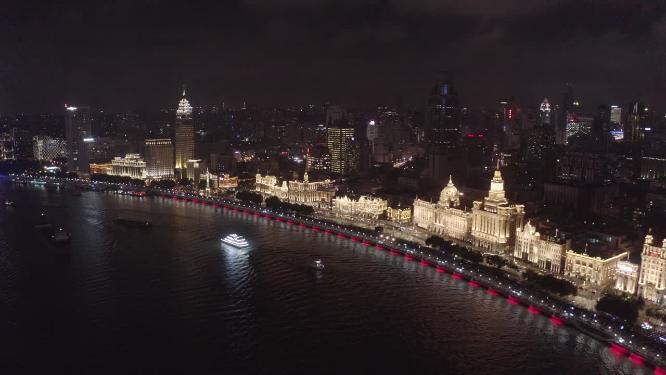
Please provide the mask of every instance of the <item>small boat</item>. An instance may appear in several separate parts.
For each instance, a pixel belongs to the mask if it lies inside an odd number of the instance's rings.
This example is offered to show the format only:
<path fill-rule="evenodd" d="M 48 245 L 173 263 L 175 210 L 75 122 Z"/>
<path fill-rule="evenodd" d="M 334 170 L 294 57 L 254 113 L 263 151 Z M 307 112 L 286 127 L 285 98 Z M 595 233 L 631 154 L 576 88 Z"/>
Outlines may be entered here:
<path fill-rule="evenodd" d="M 51 237 L 54 243 L 59 244 L 64 244 L 69 242 L 71 238 L 71 234 L 65 231 L 64 230 L 63 228 L 59 228 Z"/>
<path fill-rule="evenodd" d="M 238 248 L 244 248 L 248 246 L 249 246 L 249 244 L 242 236 L 235 234 L 230 234 L 225 237 L 221 239 L 222 242 L 231 246 Z"/>
<path fill-rule="evenodd" d="M 325 265 L 323 263 L 320 259 L 315 259 L 313 263 L 313 268 L 318 271 L 324 270 L 325 269 Z"/>
<path fill-rule="evenodd" d="M 153 225 L 148 221 L 136 220 L 120 218 L 115 218 L 117 219 L 113 219 L 113 222 L 127 227 L 138 228 L 149 228 Z"/>

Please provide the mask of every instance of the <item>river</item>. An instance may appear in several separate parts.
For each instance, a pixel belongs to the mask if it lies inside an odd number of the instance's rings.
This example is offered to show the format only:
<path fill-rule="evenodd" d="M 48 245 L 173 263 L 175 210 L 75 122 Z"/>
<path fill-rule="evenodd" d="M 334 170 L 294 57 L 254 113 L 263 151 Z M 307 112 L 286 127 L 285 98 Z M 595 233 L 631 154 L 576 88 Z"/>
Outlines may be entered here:
<path fill-rule="evenodd" d="M 464 282 L 385 251 L 299 227 L 198 204 L 154 197 L 137 198 L 106 193 L 84 192 L 79 196 L 43 187 L 15 186 L 0 182 L 0 200 L 13 199 L 15 207 L 0 207 L 0 327 L 2 334 L 3 373 L 134 374 L 366 374 L 387 373 L 450 374 L 502 374 L 525 373 L 550 374 L 650 374 L 654 372 L 615 353 L 601 343 L 568 327 L 556 326 L 549 319 Z M 49 221 L 68 230 L 73 236 L 66 255 L 57 254 L 53 246 L 34 226 L 43 212 Z M 241 251 L 221 245 L 220 238 L 232 232 L 245 236 L 252 246 Z M 126 228 L 111 222 L 116 217 L 146 219 L 154 223 L 151 229 Z M 315 258 L 321 258 L 327 269 L 317 273 L 310 266 Z"/>

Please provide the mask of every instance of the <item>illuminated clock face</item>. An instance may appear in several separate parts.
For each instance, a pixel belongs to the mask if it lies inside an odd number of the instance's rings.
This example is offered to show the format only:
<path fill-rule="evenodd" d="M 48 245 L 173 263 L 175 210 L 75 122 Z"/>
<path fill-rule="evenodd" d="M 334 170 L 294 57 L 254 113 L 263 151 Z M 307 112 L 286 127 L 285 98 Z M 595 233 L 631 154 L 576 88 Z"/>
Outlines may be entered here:
<path fill-rule="evenodd" d="M 541 102 L 540 110 L 543 112 L 549 112 L 550 110 L 550 105 L 547 99 L 544 99 L 542 103 Z"/>

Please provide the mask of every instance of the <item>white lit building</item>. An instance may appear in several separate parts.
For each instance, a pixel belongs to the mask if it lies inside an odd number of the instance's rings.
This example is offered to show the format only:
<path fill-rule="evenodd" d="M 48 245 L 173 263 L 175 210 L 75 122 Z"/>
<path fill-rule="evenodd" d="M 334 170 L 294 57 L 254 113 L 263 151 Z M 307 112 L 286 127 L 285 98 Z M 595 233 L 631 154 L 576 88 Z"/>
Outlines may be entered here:
<path fill-rule="evenodd" d="M 618 263 L 628 256 L 628 252 L 625 252 L 605 258 L 589 255 L 585 252 L 578 252 L 574 250 L 568 250 L 566 254 L 565 271 L 565 275 L 577 279 L 586 283 L 592 284 L 603 288 L 615 282 Z"/>
<path fill-rule="evenodd" d="M 174 151 L 171 139 L 145 139 L 145 152 L 146 170 L 147 178 L 152 179 L 172 179 L 174 176 Z"/>
<path fill-rule="evenodd" d="M 454 185 L 450 176 L 449 184 L 441 191 L 438 203 L 432 203 L 416 198 L 413 205 L 413 223 L 418 226 L 435 234 L 442 235 L 461 240 L 468 240 L 470 235 L 472 215 L 471 212 L 463 210 L 460 206 L 460 198 L 461 194 Z"/>
<path fill-rule="evenodd" d="M 184 177 L 196 183 L 200 180 L 200 176 L 203 168 L 203 161 L 198 159 L 191 159 L 186 161 L 185 166 L 185 172 Z"/>
<path fill-rule="evenodd" d="M 617 265 L 616 276 L 615 289 L 624 292 L 631 294 L 635 294 L 637 289 L 638 283 L 639 269 L 639 265 L 632 263 L 628 261 L 620 261 Z"/>
<path fill-rule="evenodd" d="M 384 199 L 376 197 L 362 195 L 357 200 L 346 196 L 338 197 L 334 198 L 332 206 L 333 212 L 337 215 L 343 216 L 367 218 L 376 220 L 386 212 L 388 208 L 388 201 Z"/>
<path fill-rule="evenodd" d="M 239 182 L 239 178 L 236 176 L 232 176 L 228 174 L 221 174 L 223 175 L 219 177 L 219 182 L 218 184 L 219 188 L 224 189 L 234 189 L 238 187 Z"/>
<path fill-rule="evenodd" d="M 514 257 L 533 264 L 541 269 L 555 273 L 563 272 L 566 255 L 566 251 L 570 248 L 571 241 L 566 241 L 557 236 L 551 237 L 540 234 L 532 224 L 528 221 L 524 226 L 516 229 L 516 234 L 514 252 Z"/>
<path fill-rule="evenodd" d="M 146 179 L 146 163 L 139 154 L 126 154 L 125 157 L 116 157 L 112 160 L 111 165 L 112 169 L 110 175 L 128 177 L 136 179 Z"/>
<path fill-rule="evenodd" d="M 399 207 L 388 207 L 386 213 L 387 211 L 387 220 L 400 224 L 406 224 L 412 222 L 412 208 L 407 206 L 408 207 L 403 207 L 397 206 Z"/>
<path fill-rule="evenodd" d="M 664 291 L 666 288 L 666 241 L 662 242 L 661 246 L 655 245 L 652 234 L 648 234 L 645 239 L 641 259 L 640 275 L 638 285 L 638 293 L 646 300 L 660 304 L 664 302 Z"/>
<path fill-rule="evenodd" d="M 255 190 L 265 196 L 274 196 L 285 202 L 309 205 L 315 207 L 330 207 L 331 202 L 335 194 L 335 186 L 333 181 L 327 179 L 322 181 L 309 181 L 308 173 L 305 173 L 303 181 L 285 181 L 279 182 L 277 176 L 268 175 L 264 176 L 258 173 L 255 177 Z"/>
<path fill-rule="evenodd" d="M 473 245 L 497 252 L 508 251 L 513 251 L 514 240 L 517 227 L 522 227 L 524 212 L 524 206 L 516 204 L 509 204 L 506 198 L 504 188 L 502 176 L 498 166 L 491 181 L 488 196 L 482 201 L 473 201 L 471 234 Z"/>

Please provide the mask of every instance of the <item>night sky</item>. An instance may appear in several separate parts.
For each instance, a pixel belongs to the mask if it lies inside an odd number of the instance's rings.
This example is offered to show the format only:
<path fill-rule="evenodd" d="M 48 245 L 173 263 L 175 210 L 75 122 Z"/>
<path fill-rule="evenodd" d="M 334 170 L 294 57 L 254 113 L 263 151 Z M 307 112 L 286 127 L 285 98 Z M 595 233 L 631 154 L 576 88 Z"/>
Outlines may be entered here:
<path fill-rule="evenodd" d="M 87 104 L 109 110 L 156 109 L 175 106 L 182 82 L 188 84 L 192 104 L 240 104 L 243 100 L 263 106 L 334 102 L 350 106 L 371 106 L 399 101 L 410 106 L 424 104 L 431 86 L 440 70 L 452 71 L 463 103 L 470 106 L 492 106 L 510 95 L 527 104 L 538 103 L 545 95 L 559 103 L 565 82 L 572 84 L 585 109 L 594 109 L 599 103 L 620 104 L 638 98 L 661 110 L 666 109 L 666 1 L 634 0 L 591 1 L 587 0 L 540 1 L 534 0 L 297 0 L 183 1 L 177 2 L 132 0 L 108 1 L 4 1 L 0 11 L 0 112 L 36 112 L 59 111 L 65 103 Z"/>

